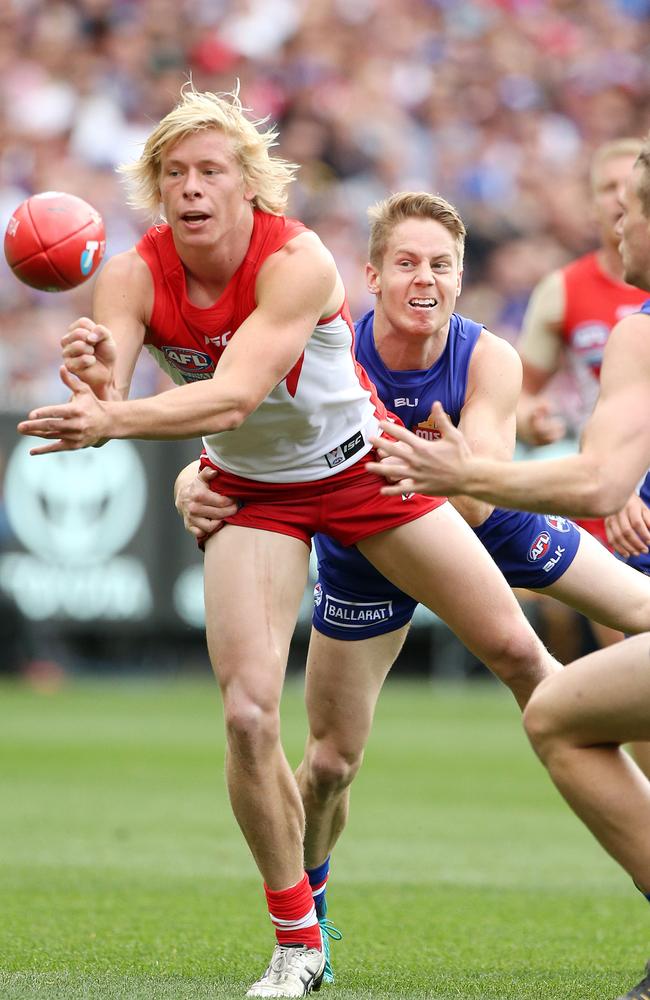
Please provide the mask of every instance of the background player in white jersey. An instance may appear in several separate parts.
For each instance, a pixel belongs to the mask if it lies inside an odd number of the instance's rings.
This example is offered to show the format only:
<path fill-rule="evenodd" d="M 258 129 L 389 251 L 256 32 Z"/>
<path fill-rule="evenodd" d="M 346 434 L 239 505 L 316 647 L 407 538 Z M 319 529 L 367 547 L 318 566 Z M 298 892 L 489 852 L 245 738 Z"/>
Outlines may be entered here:
<path fill-rule="evenodd" d="M 386 502 L 363 465 L 371 450 L 366 436 L 385 409 L 352 356 L 353 330 L 346 311 L 344 290 L 333 260 L 316 236 L 281 215 L 291 170 L 268 153 L 276 134 L 258 132 L 233 94 L 229 99 L 185 89 L 180 104 L 156 126 L 131 174 L 138 183 L 137 201 L 155 211 L 161 201 L 167 223 L 147 233 L 151 254 L 141 246 L 108 262 L 96 284 L 95 321 L 83 318 L 69 331 L 72 342 L 87 345 L 100 397 L 63 367 L 62 378 L 73 394 L 68 403 L 35 409 L 18 429 L 48 440 L 34 454 L 81 448 L 111 437 L 170 439 L 203 435 L 209 464 L 217 470 L 220 490 L 246 502 L 205 545 L 206 620 L 210 655 L 222 691 L 227 738 L 227 778 L 232 807 L 263 879 L 277 943 L 270 966 L 248 992 L 250 996 L 302 996 L 321 985 L 325 963 L 321 934 L 303 861 L 304 812 L 299 790 L 281 745 L 279 707 L 289 645 L 307 576 L 310 537 L 318 528 L 359 549 L 391 580 L 436 611 L 471 650 L 505 682 L 523 707 L 540 679 L 560 668 L 539 642 L 493 562 L 450 503 L 411 495 Z M 206 354 L 215 364 L 215 375 L 146 399 L 122 400 L 144 339 L 163 340 L 169 323 L 174 337 L 207 335 Z M 443 300 L 457 293 L 456 246 L 450 238 L 439 291 Z M 339 391 L 332 400 L 312 391 L 320 363 L 337 372 Z M 113 333 L 118 345 L 114 369 L 99 366 L 92 348 Z"/>
<path fill-rule="evenodd" d="M 356 324 L 355 352 L 386 404 L 425 441 L 440 434 L 429 416 L 434 399 L 442 400 L 445 411 L 471 440 L 473 453 L 511 455 L 514 443 L 514 414 L 521 369 L 514 350 L 504 341 L 455 312 L 456 296 L 437 300 L 449 237 L 458 242 L 457 268 L 461 271 L 465 227 L 455 208 L 437 195 L 405 192 L 393 196 L 370 209 L 371 226 L 367 280 L 376 306 Z M 404 641 L 416 603 L 379 574 L 357 550 L 316 535 L 319 568 L 314 619 L 307 664 L 306 695 L 310 727 L 305 756 L 297 774 L 306 811 L 305 864 L 317 894 L 317 910 L 325 918 L 325 886 L 329 871 L 329 856 L 347 821 L 350 785 L 361 764 L 381 686 Z M 498 509 L 465 496 L 452 500 L 501 569 L 510 585 L 540 590 L 606 622 L 636 633 L 650 627 L 650 581 L 620 562 L 598 542 L 566 520 Z M 177 480 L 177 504 L 187 523 L 204 537 L 219 523 L 210 513 L 211 493 L 189 466 Z M 424 316 L 413 316 L 415 301 Z"/>
<path fill-rule="evenodd" d="M 451 425 L 439 407 L 434 408 L 444 430 L 444 439 L 432 445 L 401 429 L 396 429 L 397 442 L 385 444 L 388 460 L 371 468 L 400 483 L 383 487 L 387 493 L 408 489 L 457 491 L 524 509 L 542 510 L 552 507 L 569 514 L 605 516 L 619 509 L 650 464 L 650 299 L 639 311 L 618 322 L 605 350 L 599 399 L 583 434 L 580 454 L 557 460 L 508 464 L 473 456 L 462 433 Z M 540 686 L 525 712 L 525 725 L 534 746 L 567 801 L 650 901 L 650 782 L 620 747 L 627 740 L 650 740 L 650 634 L 644 634 L 580 659 Z M 650 137 L 644 144 L 624 192 L 621 247 L 626 279 L 650 293 Z M 645 1000 L 650 994 L 650 962 L 645 978 L 625 995 L 625 1000 Z"/>

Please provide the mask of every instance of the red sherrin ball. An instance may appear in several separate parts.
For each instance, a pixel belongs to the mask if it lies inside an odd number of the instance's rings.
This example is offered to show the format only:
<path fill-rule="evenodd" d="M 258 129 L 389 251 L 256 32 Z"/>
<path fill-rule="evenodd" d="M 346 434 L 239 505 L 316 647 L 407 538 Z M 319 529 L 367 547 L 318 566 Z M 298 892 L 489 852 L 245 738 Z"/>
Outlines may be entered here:
<path fill-rule="evenodd" d="M 4 250 L 7 261 L 16 277 L 29 286 L 45 291 L 56 292 L 73 288 L 87 280 L 98 268 L 105 251 L 105 232 L 102 217 L 93 207 L 79 197 L 62 192 L 45 192 L 32 196 L 21 203 L 9 220 L 4 239 Z"/>

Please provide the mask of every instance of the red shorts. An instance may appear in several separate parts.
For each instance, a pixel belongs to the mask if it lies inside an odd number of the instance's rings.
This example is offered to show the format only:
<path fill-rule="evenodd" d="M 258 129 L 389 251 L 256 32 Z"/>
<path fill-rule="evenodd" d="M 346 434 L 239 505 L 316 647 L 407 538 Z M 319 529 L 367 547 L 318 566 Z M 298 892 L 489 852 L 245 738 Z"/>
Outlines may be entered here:
<path fill-rule="evenodd" d="M 217 469 L 219 475 L 209 482 L 212 490 L 243 502 L 240 510 L 233 516 L 225 519 L 227 523 L 285 534 L 301 539 L 309 546 L 313 535 L 318 532 L 325 533 L 344 545 L 352 545 L 365 538 L 416 519 L 444 503 L 446 498 L 408 494 L 384 497 L 379 491 L 384 481 L 365 470 L 365 462 L 379 459 L 374 451 L 346 470 L 324 479 L 309 482 L 289 483 L 268 483 L 242 478 L 218 468 L 203 454 L 200 465 Z"/>
<path fill-rule="evenodd" d="M 587 519 L 580 519 L 574 518 L 574 522 L 603 544 L 609 551 L 613 552 L 613 549 L 608 540 L 605 527 L 605 522 L 603 518 Z"/>

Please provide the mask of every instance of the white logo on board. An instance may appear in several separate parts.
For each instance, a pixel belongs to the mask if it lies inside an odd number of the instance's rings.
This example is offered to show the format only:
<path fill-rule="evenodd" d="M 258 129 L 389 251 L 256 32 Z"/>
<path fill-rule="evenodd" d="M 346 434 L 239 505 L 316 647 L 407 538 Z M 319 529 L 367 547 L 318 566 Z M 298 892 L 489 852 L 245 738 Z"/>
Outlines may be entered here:
<path fill-rule="evenodd" d="M 134 557 L 117 555 L 130 541 L 140 525 L 146 505 L 146 477 L 137 449 L 128 441 L 114 441 L 100 449 L 56 453 L 36 458 L 28 454 L 35 441 L 25 438 L 15 448 L 7 464 L 4 488 L 7 516 L 14 533 L 29 552 L 6 553 L 0 560 L 0 585 L 13 596 L 27 616 L 38 619 L 62 616 L 84 621 L 95 617 L 107 619 L 140 619 L 150 612 L 152 601 L 148 577 L 142 562 Z"/>

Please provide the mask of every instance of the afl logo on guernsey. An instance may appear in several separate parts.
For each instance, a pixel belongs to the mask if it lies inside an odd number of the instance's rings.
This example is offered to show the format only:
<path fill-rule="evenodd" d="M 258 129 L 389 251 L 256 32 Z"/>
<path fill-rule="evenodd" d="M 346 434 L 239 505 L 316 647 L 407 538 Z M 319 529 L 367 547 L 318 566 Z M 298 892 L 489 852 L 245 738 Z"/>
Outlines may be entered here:
<path fill-rule="evenodd" d="M 180 372 L 185 380 L 191 381 L 211 378 L 215 368 L 212 358 L 207 354 L 200 351 L 173 346 L 166 345 L 161 348 L 167 362 L 174 368 Z"/>
<path fill-rule="evenodd" d="M 605 324 L 594 320 L 582 323 L 573 330 L 570 337 L 572 348 L 581 361 L 593 374 L 597 378 L 599 378 L 604 348 L 611 329 Z"/>
<path fill-rule="evenodd" d="M 535 562 L 546 556 L 550 548 L 551 541 L 551 537 L 548 531 L 541 531 L 530 546 L 527 557 L 529 562 Z"/>

